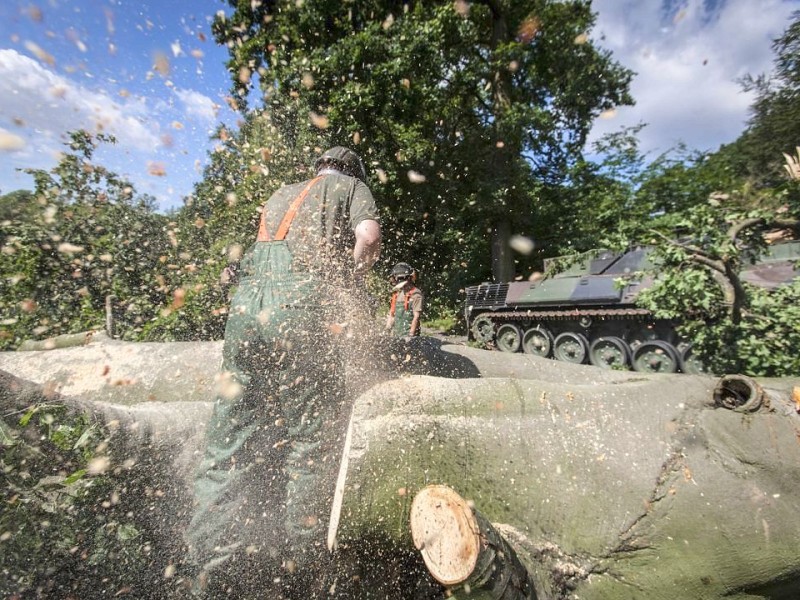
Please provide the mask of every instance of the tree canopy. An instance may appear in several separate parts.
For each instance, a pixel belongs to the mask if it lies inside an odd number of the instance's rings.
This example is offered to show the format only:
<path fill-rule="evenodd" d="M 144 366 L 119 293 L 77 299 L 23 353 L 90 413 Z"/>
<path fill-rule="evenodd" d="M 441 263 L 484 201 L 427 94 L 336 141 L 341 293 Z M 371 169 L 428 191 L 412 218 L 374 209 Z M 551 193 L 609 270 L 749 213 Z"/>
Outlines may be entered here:
<path fill-rule="evenodd" d="M 751 116 L 746 130 L 736 141 L 721 150 L 721 154 L 759 184 L 772 187 L 781 185 L 785 180 L 782 155 L 786 153 L 793 153 L 800 142 L 800 104 L 797 99 L 800 91 L 800 10 L 792 14 L 792 21 L 785 31 L 773 42 L 774 60 L 774 71 L 770 74 L 757 74 L 746 77 L 743 82 L 746 89 L 755 92 L 756 98 L 751 107 Z"/>
<path fill-rule="evenodd" d="M 327 144 L 351 145 L 365 157 L 373 174 L 371 181 L 384 213 L 388 258 L 410 261 L 434 279 L 447 272 L 436 291 L 453 297 L 453 283 L 459 279 L 451 264 L 464 264 L 470 278 L 513 278 L 514 268 L 508 242 L 513 233 L 530 235 L 536 215 L 536 201 L 541 187 L 564 180 L 567 167 L 579 158 L 591 124 L 601 111 L 633 102 L 627 90 L 632 75 L 588 37 L 595 19 L 588 1 L 377 2 L 337 3 L 314 0 L 300 4 L 293 2 L 247 3 L 231 1 L 234 13 L 216 19 L 213 28 L 217 41 L 229 47 L 234 92 L 244 108 L 251 88 L 259 84 L 265 109 L 282 135 L 282 143 L 300 151 L 306 163 Z M 485 225 L 475 232 L 476 221 Z"/>
<path fill-rule="evenodd" d="M 114 143 L 110 136 L 73 132 L 59 164 L 51 170 L 32 169 L 37 189 L 0 195 L 3 256 L 0 290 L 9 316 L 1 324 L 4 347 L 14 347 L 23 336 L 43 338 L 101 323 L 105 296 L 116 296 L 130 337 L 153 340 L 219 338 L 223 331 L 230 291 L 219 276 L 227 264 L 237 261 L 254 237 L 261 208 L 276 188 L 310 177 L 313 161 L 328 145 L 347 145 L 362 154 L 369 168 L 368 182 L 380 205 L 385 249 L 370 286 L 381 293 L 391 264 L 405 260 L 417 269 L 429 302 L 428 316 L 457 316 L 466 284 L 524 278 L 542 267 L 542 258 L 601 247 L 654 244 L 662 261 L 662 286 L 644 299 L 657 314 L 684 317 L 686 330 L 703 338 L 698 347 L 712 357 L 722 345 L 731 350 L 715 369 L 746 368 L 752 373 L 788 372 L 765 355 L 781 356 L 797 322 L 785 292 L 764 294 L 736 281 L 752 251 L 768 249 L 763 234 L 770 226 L 796 238 L 800 204 L 800 157 L 795 149 L 798 105 L 796 53 L 800 12 L 774 44 L 775 73 L 746 78 L 745 88 L 757 91 L 749 124 L 738 140 L 708 154 L 680 147 L 652 159 L 638 149 L 639 127 L 612 133 L 596 142 L 589 160 L 585 145 L 592 122 L 602 111 L 633 102 L 628 89 L 633 76 L 590 36 L 594 20 L 590 1 L 500 0 L 440 2 L 230 2 L 231 11 L 213 21 L 214 36 L 229 49 L 228 71 L 242 119 L 236 129 L 219 127 L 204 175 L 180 209 L 162 216 L 121 177 L 92 162 L 96 143 Z M 789 332 L 743 343 L 768 322 Z"/>
<path fill-rule="evenodd" d="M 27 337 L 47 337 L 96 327 L 104 322 L 107 296 L 117 297 L 129 334 L 135 335 L 156 313 L 164 295 L 166 261 L 160 259 L 168 253 L 169 243 L 164 229 L 165 217 L 154 212 L 151 198 L 137 195 L 130 183 L 92 161 L 97 143 L 114 143 L 114 138 L 104 135 L 92 136 L 84 131 L 75 131 L 65 144 L 69 148 L 52 170 L 30 169 L 36 187 L 32 194 L 13 192 L 1 198 L 7 218 L 0 238 L 4 257 L 0 264 L 0 305 L 9 317 L 0 324 L 0 345 L 13 348 Z"/>

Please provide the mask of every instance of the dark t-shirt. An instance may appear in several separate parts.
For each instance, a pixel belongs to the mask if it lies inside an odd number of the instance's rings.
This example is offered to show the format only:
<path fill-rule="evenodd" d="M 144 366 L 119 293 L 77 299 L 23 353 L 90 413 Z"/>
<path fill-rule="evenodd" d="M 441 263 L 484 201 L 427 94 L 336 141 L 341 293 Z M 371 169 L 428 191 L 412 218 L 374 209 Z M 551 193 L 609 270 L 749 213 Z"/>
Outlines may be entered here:
<path fill-rule="evenodd" d="M 341 271 L 352 272 L 352 249 L 355 243 L 354 230 L 361 221 L 369 219 L 378 221 L 379 217 L 374 199 L 368 187 L 357 178 L 337 173 L 330 173 L 321 176 L 311 187 L 297 213 L 285 238 L 293 257 L 293 265 L 295 269 L 338 275 Z M 271 238 L 274 234 L 293 200 L 305 189 L 309 181 L 283 187 L 273 194 L 265 205 L 267 228 Z"/>

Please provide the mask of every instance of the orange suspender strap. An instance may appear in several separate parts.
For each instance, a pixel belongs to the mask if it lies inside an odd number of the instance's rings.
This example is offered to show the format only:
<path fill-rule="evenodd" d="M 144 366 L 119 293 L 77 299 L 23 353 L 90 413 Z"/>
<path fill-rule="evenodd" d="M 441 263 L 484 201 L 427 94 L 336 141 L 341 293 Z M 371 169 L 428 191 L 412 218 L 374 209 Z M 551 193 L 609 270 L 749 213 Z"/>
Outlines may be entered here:
<path fill-rule="evenodd" d="M 279 241 L 284 240 L 300 206 L 312 187 L 322 177 L 320 176 L 311 180 L 299 195 L 292 201 L 277 230 L 274 241 Z M 268 241 L 273 241 L 267 228 L 266 219 L 266 206 L 262 211 L 262 216 L 257 237 L 257 241 L 261 242 Z"/>
<path fill-rule="evenodd" d="M 394 292 L 391 298 L 390 313 L 394 317 L 396 310 L 396 303 L 399 292 Z M 404 310 L 407 311 L 411 297 L 411 295 L 418 289 L 414 286 L 408 293 L 404 295 Z"/>

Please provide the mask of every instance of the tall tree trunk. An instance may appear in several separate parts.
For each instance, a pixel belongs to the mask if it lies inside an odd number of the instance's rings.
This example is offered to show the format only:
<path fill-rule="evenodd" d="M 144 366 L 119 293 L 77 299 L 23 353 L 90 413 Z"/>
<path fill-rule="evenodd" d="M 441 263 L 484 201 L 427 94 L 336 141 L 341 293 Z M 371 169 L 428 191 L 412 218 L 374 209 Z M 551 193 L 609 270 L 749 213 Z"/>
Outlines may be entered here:
<path fill-rule="evenodd" d="M 494 136 L 498 145 L 492 155 L 492 171 L 497 177 L 499 185 L 509 188 L 508 177 L 512 171 L 511 164 L 519 154 L 520 149 L 512 146 L 511 140 L 506 140 L 501 130 L 501 126 L 504 114 L 511 108 L 512 101 L 511 96 L 512 84 L 507 67 L 498 65 L 491 79 Z M 495 282 L 507 282 L 514 278 L 513 252 L 510 246 L 511 230 L 509 199 L 504 197 L 502 205 L 494 207 L 497 215 L 492 221 L 492 277 Z M 501 3 L 496 0 L 482 0 L 490 9 L 492 21 L 490 48 L 493 54 L 500 45 L 509 41 L 508 24 Z M 508 194 L 514 194 L 513 190 L 509 189 Z"/>
<path fill-rule="evenodd" d="M 492 272 L 493 280 L 498 283 L 507 282 L 513 279 L 514 275 L 513 254 L 510 246 L 511 230 L 511 225 L 508 217 L 499 217 L 495 221 L 492 227 Z"/>

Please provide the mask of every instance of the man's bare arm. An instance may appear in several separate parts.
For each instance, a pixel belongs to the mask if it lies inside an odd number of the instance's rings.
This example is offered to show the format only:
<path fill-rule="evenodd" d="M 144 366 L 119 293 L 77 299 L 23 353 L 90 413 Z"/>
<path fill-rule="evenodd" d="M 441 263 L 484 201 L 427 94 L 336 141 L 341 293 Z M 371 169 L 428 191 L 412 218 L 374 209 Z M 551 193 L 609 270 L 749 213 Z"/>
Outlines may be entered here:
<path fill-rule="evenodd" d="M 410 323 L 409 334 L 411 336 L 416 336 L 420 334 L 420 324 L 421 312 L 415 311 L 414 310 L 411 325 Z"/>
<path fill-rule="evenodd" d="M 367 219 L 360 222 L 355 229 L 355 235 L 356 241 L 353 253 L 355 264 L 355 273 L 356 278 L 364 277 L 369 270 L 379 257 L 381 249 L 381 232 L 379 223 L 371 219 Z"/>

